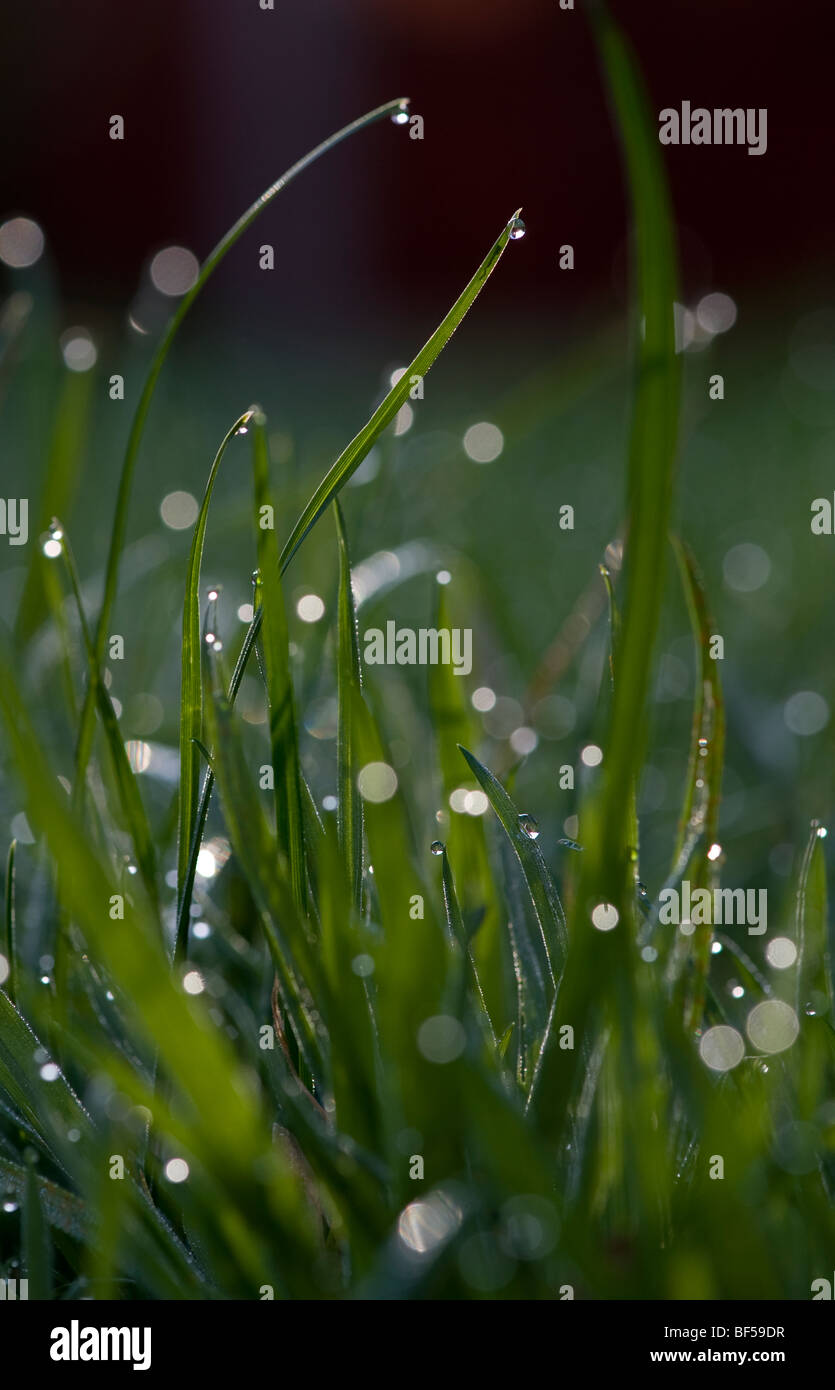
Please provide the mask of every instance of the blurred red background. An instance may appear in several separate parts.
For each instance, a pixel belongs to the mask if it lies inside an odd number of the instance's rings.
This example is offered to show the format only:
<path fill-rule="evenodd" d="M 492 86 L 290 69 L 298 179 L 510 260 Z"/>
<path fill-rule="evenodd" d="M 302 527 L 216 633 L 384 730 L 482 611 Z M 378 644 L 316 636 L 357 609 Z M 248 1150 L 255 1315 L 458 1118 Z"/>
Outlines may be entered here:
<path fill-rule="evenodd" d="M 429 287 L 440 308 L 454 295 L 507 217 L 522 203 L 530 234 L 512 275 L 498 276 L 491 307 L 536 308 L 546 295 L 567 309 L 608 300 L 623 259 L 624 195 L 618 153 L 586 19 L 551 0 L 280 0 L 273 11 L 262 11 L 257 0 L 150 0 L 132 7 L 79 0 L 69 7 L 20 0 L 7 12 L 0 70 L 0 103 L 7 139 L 0 177 L 0 216 L 23 211 L 43 223 L 69 299 L 130 298 L 148 253 L 172 241 L 204 254 L 238 213 L 293 160 L 334 128 L 389 97 L 408 95 L 426 123 L 423 143 L 386 124 L 330 155 L 269 213 L 219 277 L 218 300 L 252 302 L 263 286 L 252 273 L 260 241 L 275 244 L 284 315 L 314 324 L 420 305 Z M 831 11 L 821 0 L 763 7 L 746 0 L 614 0 L 613 8 L 640 55 L 655 110 L 687 99 L 696 104 L 768 107 L 768 152 L 756 159 L 738 147 L 666 150 L 690 290 L 771 286 L 797 269 L 825 263 L 832 245 L 828 208 L 831 51 L 822 31 Z M 576 272 L 559 276 L 556 250 L 565 241 L 575 246 Z M 128 134 L 123 144 L 108 139 L 108 116 L 124 114 Z"/>

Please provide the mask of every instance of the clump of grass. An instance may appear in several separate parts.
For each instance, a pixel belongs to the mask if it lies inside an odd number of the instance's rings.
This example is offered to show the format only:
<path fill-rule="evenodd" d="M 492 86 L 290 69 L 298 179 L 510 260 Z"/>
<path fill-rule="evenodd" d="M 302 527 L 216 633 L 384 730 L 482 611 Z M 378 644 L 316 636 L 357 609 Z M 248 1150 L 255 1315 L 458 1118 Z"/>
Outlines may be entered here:
<path fill-rule="evenodd" d="M 15 919 L 22 867 L 9 850 L 2 954 L 9 974 L 0 995 L 0 1189 L 21 1212 L 19 1239 L 0 1226 L 0 1273 L 22 1258 L 35 1297 L 152 1298 L 803 1297 L 831 1259 L 833 1165 L 822 1144 L 806 1154 L 834 1071 L 829 1008 L 804 1003 L 831 1000 L 822 840 L 814 826 L 798 875 L 795 917 L 782 925 L 799 951 L 792 1004 L 801 1025 L 796 1044 L 774 1056 L 750 1055 L 726 1075 L 711 1074 L 698 1055 L 699 1034 L 740 1017 L 714 981 L 711 929 L 677 940 L 664 931 L 642 885 L 635 791 L 643 760 L 645 714 L 671 517 L 679 386 L 673 331 L 675 247 L 664 177 L 635 62 L 616 28 L 599 8 L 594 23 L 624 145 L 633 200 L 639 320 L 624 583 L 610 588 L 612 656 L 602 775 L 580 809 L 581 844 L 554 860 L 540 845 L 535 816 L 481 759 L 463 684 L 442 667 L 431 669 L 426 704 L 435 746 L 421 753 L 447 798 L 468 768 L 492 808 L 490 818 L 454 816 L 444 843 L 414 814 L 393 776 L 386 721 L 361 668 L 348 527 L 337 496 L 441 352 L 507 249 L 512 218 L 438 328 L 313 492 L 283 544 L 258 520 L 285 500 L 271 475 L 266 415 L 250 405 L 228 429 L 209 472 L 184 579 L 177 800 L 169 818 L 151 822 L 108 689 L 103 659 L 126 533 L 128 500 L 153 390 L 180 323 L 217 264 L 278 190 L 336 141 L 398 108 L 391 102 L 324 142 L 255 203 L 213 251 L 158 346 L 128 442 L 97 625 L 90 628 L 68 536 L 56 525 L 88 686 L 79 712 L 74 652 L 54 571 L 37 556 L 17 645 L 2 651 L 0 706 L 15 781 L 39 839 L 25 866 L 36 882 L 55 967 L 54 987 L 43 988 Z M 338 591 L 329 678 L 338 698 L 335 810 L 321 814 L 306 780 L 282 578 L 325 512 L 334 514 Z M 722 704 L 703 586 L 688 547 L 674 540 L 700 668 L 681 821 L 668 883 L 718 883 L 715 840 L 722 773 Z M 251 449 L 255 613 L 230 663 L 200 578 L 216 480 L 227 452 Z M 34 706 L 17 676 L 38 593 L 61 648 L 78 735 L 73 786 L 58 782 L 39 733 L 51 709 Z M 215 903 L 211 942 L 189 940 L 196 869 L 215 792 L 239 881 L 237 902 Z M 270 717 L 264 759 L 271 796 L 256 775 L 236 701 L 250 663 L 260 672 Z M 775 990 L 732 938 L 721 938 L 744 974 L 749 1006 Z M 176 855 L 176 902 L 167 902 L 161 868 Z M 593 911 L 617 912 L 615 930 L 596 930 Z M 443 593 L 434 619 L 442 627 L 457 615 Z M 384 794 L 368 784 L 372 769 L 386 769 Z M 710 1177 L 717 1154 L 725 1177 Z"/>

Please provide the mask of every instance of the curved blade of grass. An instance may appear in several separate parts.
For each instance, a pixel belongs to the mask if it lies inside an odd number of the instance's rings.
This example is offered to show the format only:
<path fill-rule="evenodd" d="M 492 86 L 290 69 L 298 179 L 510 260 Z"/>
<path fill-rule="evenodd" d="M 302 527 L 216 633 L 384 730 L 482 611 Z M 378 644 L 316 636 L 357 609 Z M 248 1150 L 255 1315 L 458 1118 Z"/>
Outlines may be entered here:
<path fill-rule="evenodd" d="M 316 489 L 296 524 L 281 554 L 281 576 L 285 572 L 290 560 L 323 511 L 366 456 L 380 434 L 394 417 L 408 395 L 410 376 L 416 373 L 425 375 L 474 301 L 504 251 L 509 239 L 509 222 L 450 311 L 400 380 L 391 390 L 365 427 L 348 446 Z M 250 657 L 258 637 L 262 619 L 260 608 L 254 615 L 247 632 L 233 672 L 228 694 L 230 704 L 234 704 Z M 207 814 L 214 780 L 210 769 L 204 780 L 189 860 L 189 873 L 193 876 L 192 862 L 196 865 L 196 856 Z M 179 922 L 183 922 L 183 906 L 181 902 Z"/>
<path fill-rule="evenodd" d="M 202 559 L 210 504 L 221 461 L 231 440 L 245 426 L 253 414 L 251 409 L 237 419 L 220 444 L 210 470 L 190 548 L 183 609 L 179 735 L 180 762 L 178 820 L 178 907 L 181 915 L 194 884 L 188 882 L 189 854 L 195 829 L 200 764 L 198 743 L 203 737 L 203 702 L 202 679 L 203 642 L 201 637 L 200 582 Z"/>
<path fill-rule="evenodd" d="M 119 564 L 124 545 L 132 481 L 146 420 L 157 382 L 173 342 L 191 307 L 218 266 L 232 247 L 280 192 L 319 158 L 347 138 L 370 125 L 391 115 L 407 99 L 395 99 L 374 109 L 340 129 L 294 164 L 245 211 L 221 239 L 203 263 L 194 285 L 184 296 L 171 318 L 156 350 L 133 419 L 121 472 L 105 573 L 104 592 L 96 630 L 95 645 L 97 665 L 102 663 L 110 618 L 117 592 Z M 92 692 L 88 689 L 81 720 L 76 753 L 76 784 L 82 784 L 91 749 L 93 702 Z"/>
<path fill-rule="evenodd" d="M 282 574 L 310 530 L 338 492 L 364 460 L 378 436 L 394 418 L 408 398 L 413 376 L 425 376 L 477 297 L 509 243 L 512 218 L 504 228 L 470 281 L 444 319 L 387 395 L 364 427 L 349 444 L 317 487 L 294 526 L 281 554 Z"/>
<path fill-rule="evenodd" d="M 306 885 L 301 782 L 295 702 L 290 661 L 287 621 L 280 575 L 278 547 L 275 530 L 257 525 L 261 626 L 268 704 L 276 818 L 277 841 L 287 860 L 293 896 L 299 908 L 305 910 Z M 253 417 L 253 468 L 256 517 L 261 517 L 263 507 L 270 506 L 269 473 L 265 416 L 259 411 Z"/>
<path fill-rule="evenodd" d="M 538 846 L 520 826 L 520 814 L 504 787 L 485 766 L 462 746 L 460 750 L 489 800 L 519 862 L 530 896 L 541 935 L 551 982 L 556 989 L 556 977 L 561 972 L 568 945 L 568 939 L 564 914 L 554 882 Z"/>
<path fill-rule="evenodd" d="M 357 772 L 353 734 L 354 717 L 353 702 L 362 689 L 362 678 L 356 608 L 351 582 L 351 568 L 343 515 L 338 500 L 334 499 L 334 511 L 339 551 L 338 628 L 338 727 L 337 750 L 338 774 L 338 809 L 337 820 L 340 848 L 346 867 L 352 902 L 357 912 L 361 913 L 362 893 L 362 852 L 363 834 L 362 803 L 357 784 Z"/>
<path fill-rule="evenodd" d="M 4 952 L 8 969 L 8 977 L 6 983 L 6 991 L 13 1003 L 15 1001 L 17 985 L 17 957 L 15 935 L 15 876 L 16 840 L 11 840 L 7 857 L 4 893 Z"/>

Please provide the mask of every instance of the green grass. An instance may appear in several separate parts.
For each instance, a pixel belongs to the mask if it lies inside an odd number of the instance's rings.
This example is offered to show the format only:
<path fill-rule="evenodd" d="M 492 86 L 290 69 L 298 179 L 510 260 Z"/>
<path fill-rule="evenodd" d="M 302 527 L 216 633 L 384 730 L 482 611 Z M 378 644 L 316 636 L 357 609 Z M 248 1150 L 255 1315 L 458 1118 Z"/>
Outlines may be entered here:
<path fill-rule="evenodd" d="M 600 773 L 577 778 L 578 848 L 555 836 L 546 795 L 528 801 L 540 750 L 521 760 L 486 737 L 469 697 L 478 681 L 436 665 L 411 693 L 363 668 L 352 570 L 354 510 L 342 490 L 375 446 L 385 464 L 375 484 L 389 528 L 373 535 L 375 549 L 392 544 L 398 499 L 391 424 L 475 301 L 509 244 L 508 223 L 435 332 L 299 508 L 297 479 L 274 464 L 266 412 L 248 403 L 215 450 L 186 565 L 161 574 L 182 615 L 177 712 L 168 742 L 178 745 L 178 775 L 166 798 L 137 770 L 105 659 L 128 537 L 128 504 L 154 389 L 181 322 L 218 263 L 276 193 L 334 143 L 397 108 L 392 102 L 347 127 L 300 161 L 241 217 L 207 260 L 156 348 L 129 435 L 95 625 L 64 526 L 59 562 L 34 549 L 15 623 L 0 652 L 5 800 L 25 812 L 35 840 L 8 849 L 1 953 L 9 971 L 0 1004 L 0 1273 L 27 1272 L 31 1297 L 169 1299 L 352 1298 L 808 1298 L 811 1281 L 831 1269 L 835 1127 L 829 1102 L 835 1065 L 824 841 L 813 823 L 784 909 L 770 913 L 769 935 L 791 936 L 799 954 L 792 970 L 769 974 L 758 939 L 699 926 L 689 938 L 659 921 L 658 897 L 642 885 L 719 887 L 723 858 L 707 854 L 719 836 L 726 721 L 718 663 L 710 659 L 711 601 L 689 544 L 672 535 L 682 365 L 673 345 L 676 245 L 661 158 L 635 58 L 604 10 L 594 9 L 594 27 L 625 157 L 634 231 L 634 404 L 624 482 L 624 573 L 608 583 L 610 644 L 588 729 L 604 749 Z M 654 654 L 671 609 L 687 615 L 694 655 L 691 730 L 681 729 L 679 805 L 668 811 L 664 862 L 647 848 L 639 785 L 647 760 Z M 218 510 L 226 470 L 245 478 L 251 455 L 252 487 L 236 485 L 255 580 L 253 614 L 242 639 L 220 641 L 226 598 L 202 580 L 205 555 L 222 549 Z M 82 475 L 90 386 L 66 380 L 58 404 L 40 516 L 68 515 Z M 421 622 L 462 627 L 487 607 L 513 661 L 504 589 L 525 589 L 525 539 L 516 540 L 519 573 L 476 579 L 465 564 L 422 610 Z M 700 1060 L 698 1037 L 720 1023 L 742 1031 L 750 1008 L 770 998 L 792 1006 L 800 1025 L 796 1042 L 775 1055 L 747 1044 L 744 1060 L 721 1076 Z M 333 622 L 306 629 L 301 653 L 288 590 L 315 531 L 334 588 Z M 501 408 L 506 434 L 531 428 L 551 380 L 512 390 Z M 307 733 L 323 698 L 337 711 L 327 797 Z M 367 795 L 370 763 L 397 769 L 398 788 L 383 800 Z M 463 786 L 487 798 L 483 817 L 449 812 L 449 796 Z M 602 346 L 598 342 L 559 389 L 582 393 Z M 601 903 L 618 910 L 616 929 L 597 931 L 590 914 Z M 223 866 L 209 888 L 196 872 L 207 847 Z M 259 687 L 268 720 L 253 731 L 245 703 Z M 52 678 L 37 680 L 38 642 L 49 644 Z M 537 696 L 550 692 L 549 659 L 537 663 Z M 729 965 L 745 988 L 744 1004 L 727 989 Z M 492 496 L 503 546 L 512 524 Z M 190 932 L 194 904 L 211 934 Z M 538 652 L 554 637 L 543 623 Z"/>

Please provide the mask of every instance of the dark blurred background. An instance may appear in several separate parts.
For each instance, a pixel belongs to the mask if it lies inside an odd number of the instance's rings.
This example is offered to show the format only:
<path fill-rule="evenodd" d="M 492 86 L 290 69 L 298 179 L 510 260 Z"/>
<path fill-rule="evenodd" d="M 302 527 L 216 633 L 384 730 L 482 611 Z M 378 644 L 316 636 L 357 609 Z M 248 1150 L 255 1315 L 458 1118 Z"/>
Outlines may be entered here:
<path fill-rule="evenodd" d="M 526 253 L 491 289 L 491 309 L 552 306 L 555 315 L 611 297 L 623 273 L 623 182 L 597 64 L 582 10 L 562 11 L 557 0 L 278 0 L 274 11 L 262 11 L 257 0 L 147 0 L 141 7 L 76 0 L 72 7 L 36 0 L 6 7 L 0 70 L 0 116 L 6 136 L 0 179 L 0 211 L 23 210 L 42 224 L 53 248 L 67 301 L 131 296 L 144 259 L 162 244 L 179 241 L 202 257 L 241 209 L 299 155 L 342 123 L 392 96 L 408 95 L 426 123 L 423 143 L 383 127 L 329 156 L 260 224 L 256 240 L 275 244 L 277 270 L 270 278 L 257 272 L 255 240 L 224 268 L 213 302 L 235 298 L 255 333 L 284 334 L 292 324 L 347 333 L 358 318 L 406 314 L 430 293 L 443 305 L 514 208 L 522 203 L 531 233 Z M 828 213 L 831 47 L 823 32 L 832 8 L 822 0 L 751 5 L 750 0 L 614 0 L 613 9 L 639 52 L 655 110 L 681 103 L 768 108 L 768 152 L 757 159 L 739 148 L 681 148 L 668 160 L 690 293 L 717 282 L 732 290 L 775 283 L 790 265 L 814 267 L 831 253 L 832 224 Z M 576 272 L 560 276 L 555 251 L 565 241 L 576 247 Z M 125 116 L 126 141 L 108 139 L 108 116 Z"/>

